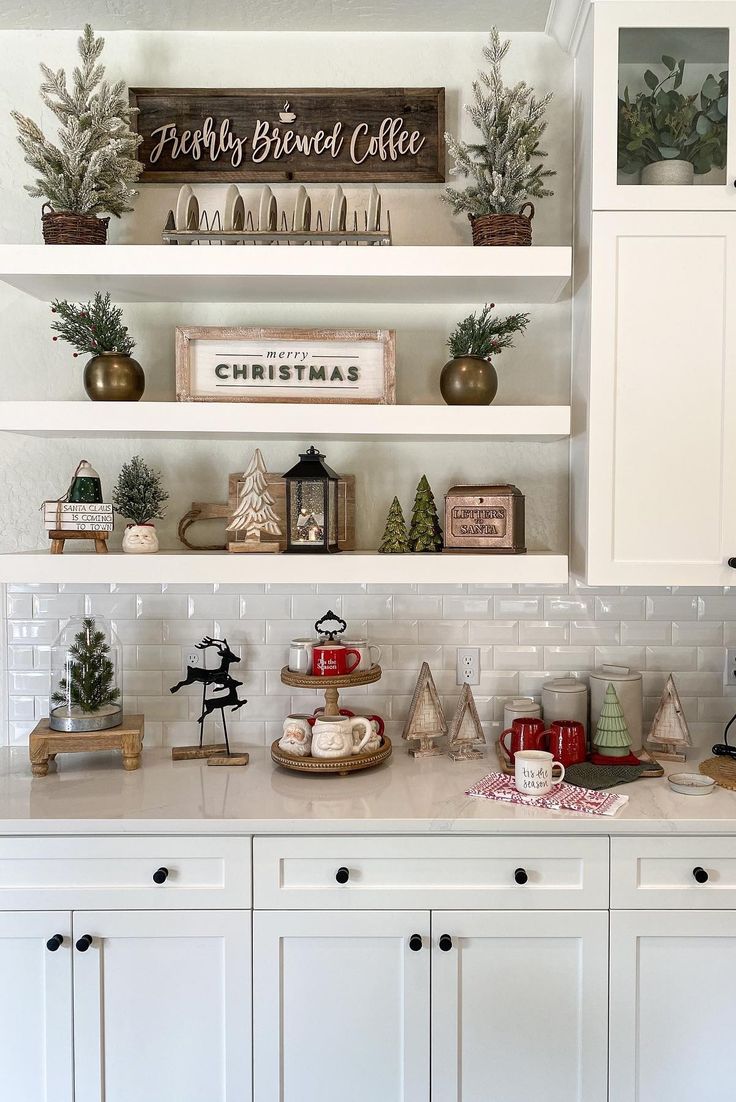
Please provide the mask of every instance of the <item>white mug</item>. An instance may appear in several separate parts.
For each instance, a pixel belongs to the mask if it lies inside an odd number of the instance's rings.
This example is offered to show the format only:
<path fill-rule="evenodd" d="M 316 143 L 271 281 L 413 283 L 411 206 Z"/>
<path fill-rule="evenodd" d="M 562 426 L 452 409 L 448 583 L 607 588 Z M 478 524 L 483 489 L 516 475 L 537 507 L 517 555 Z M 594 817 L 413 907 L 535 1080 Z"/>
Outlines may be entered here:
<path fill-rule="evenodd" d="M 374 736 L 374 731 L 370 721 L 364 717 L 335 717 L 317 716 L 313 727 L 311 752 L 313 757 L 333 759 L 347 757 L 362 751 Z"/>
<path fill-rule="evenodd" d="M 539 796 L 549 793 L 553 787 L 562 782 L 565 775 L 565 768 L 561 763 L 554 761 L 553 755 L 547 751 L 531 750 L 520 750 L 514 755 L 515 778 L 515 785 L 518 791 L 525 795 Z M 559 778 L 553 779 L 553 771 L 555 767 L 559 768 L 560 774 Z"/>
<path fill-rule="evenodd" d="M 288 666 L 290 671 L 306 675 L 312 674 L 312 669 L 314 640 L 305 638 L 296 638 L 291 640 L 290 644 Z"/>
<path fill-rule="evenodd" d="M 381 647 L 375 644 L 369 644 L 365 639 L 350 640 L 343 640 L 346 647 L 356 650 L 360 653 L 360 661 L 356 669 L 360 671 L 366 670 L 379 663 L 381 655 Z M 375 651 L 375 657 L 372 655 Z"/>

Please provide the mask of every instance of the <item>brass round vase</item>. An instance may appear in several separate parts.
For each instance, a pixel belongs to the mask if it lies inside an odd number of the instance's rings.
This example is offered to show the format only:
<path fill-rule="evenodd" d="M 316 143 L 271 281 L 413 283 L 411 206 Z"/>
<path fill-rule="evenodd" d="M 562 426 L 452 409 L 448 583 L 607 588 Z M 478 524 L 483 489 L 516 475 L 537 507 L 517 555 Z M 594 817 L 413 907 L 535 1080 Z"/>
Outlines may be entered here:
<path fill-rule="evenodd" d="M 498 379 L 497 374 L 491 362 L 483 357 L 474 355 L 468 355 L 453 358 L 444 365 L 440 378 L 440 390 L 445 403 L 449 405 L 489 405 L 493 400 L 498 390 Z"/>
<path fill-rule="evenodd" d="M 86 363 L 84 371 L 84 387 L 89 398 L 94 401 L 139 401 L 145 391 L 145 376 L 141 365 L 129 355 L 107 351 L 95 356 Z"/>

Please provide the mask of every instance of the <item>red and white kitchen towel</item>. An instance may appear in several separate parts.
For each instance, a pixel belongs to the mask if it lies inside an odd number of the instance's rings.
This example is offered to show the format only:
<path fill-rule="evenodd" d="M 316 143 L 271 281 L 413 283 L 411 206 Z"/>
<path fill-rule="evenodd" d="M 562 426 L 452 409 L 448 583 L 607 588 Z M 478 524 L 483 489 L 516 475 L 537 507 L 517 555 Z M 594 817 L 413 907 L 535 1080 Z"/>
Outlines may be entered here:
<path fill-rule="evenodd" d="M 498 773 L 490 773 L 467 790 L 466 795 L 504 801 L 514 804 L 558 810 L 574 811 L 595 815 L 613 816 L 628 802 L 629 796 L 574 786 L 564 782 L 555 786 L 550 792 L 544 795 L 532 796 L 522 794 L 516 789 L 513 777 Z"/>

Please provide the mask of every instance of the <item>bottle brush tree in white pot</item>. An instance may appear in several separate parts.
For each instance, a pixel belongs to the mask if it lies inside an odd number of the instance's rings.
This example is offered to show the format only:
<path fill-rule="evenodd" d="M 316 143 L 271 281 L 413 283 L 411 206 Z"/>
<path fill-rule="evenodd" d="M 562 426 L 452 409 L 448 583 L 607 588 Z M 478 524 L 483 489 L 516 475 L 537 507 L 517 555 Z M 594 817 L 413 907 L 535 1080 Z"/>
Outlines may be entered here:
<path fill-rule="evenodd" d="M 113 492 L 113 508 L 130 521 L 124 533 L 122 547 L 124 552 L 139 554 L 157 552 L 160 548 L 153 520 L 162 518 L 165 514 L 163 507 L 169 496 L 162 486 L 161 475 L 150 467 L 138 456 L 134 456 L 128 463 L 123 464 Z"/>

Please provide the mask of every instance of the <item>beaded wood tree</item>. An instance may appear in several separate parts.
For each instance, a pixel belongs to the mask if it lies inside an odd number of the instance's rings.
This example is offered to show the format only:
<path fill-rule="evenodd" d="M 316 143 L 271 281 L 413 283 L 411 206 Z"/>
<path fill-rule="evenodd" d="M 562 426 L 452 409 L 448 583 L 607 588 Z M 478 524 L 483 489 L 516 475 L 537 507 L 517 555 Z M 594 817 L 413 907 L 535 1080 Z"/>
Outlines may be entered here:
<path fill-rule="evenodd" d="M 395 496 L 390 507 L 381 543 L 378 549 L 379 553 L 404 553 L 409 551 L 408 537 L 404 515 L 398 498 Z"/>
<path fill-rule="evenodd" d="M 595 733 L 592 739 L 594 751 L 605 757 L 628 757 L 630 752 L 631 738 L 614 685 L 609 682 L 604 699 Z"/>
<path fill-rule="evenodd" d="M 279 543 L 263 538 L 268 535 L 278 537 L 282 534 L 278 519 L 274 509 L 275 501 L 269 490 L 265 464 L 260 449 L 256 448 L 252 459 L 237 486 L 237 503 L 227 531 L 236 533 L 236 541 L 228 543 L 228 550 L 237 552 L 246 551 L 275 552 L 279 550 Z"/>
<path fill-rule="evenodd" d="M 408 750 L 415 757 L 440 755 L 443 751 L 434 744 L 434 739 L 447 734 L 447 726 L 441 702 L 428 664 L 423 661 L 401 738 L 410 742 L 418 741 L 419 746 Z"/>
<path fill-rule="evenodd" d="M 412 515 L 411 526 L 409 533 L 409 550 L 413 552 L 438 552 L 442 550 L 443 546 L 442 530 L 439 521 L 434 496 L 426 475 L 422 475 L 417 487 Z"/>

